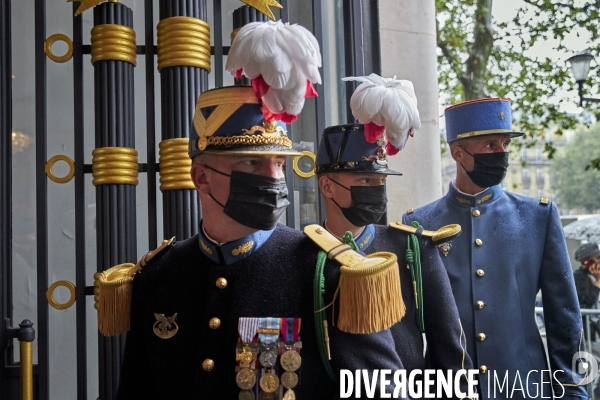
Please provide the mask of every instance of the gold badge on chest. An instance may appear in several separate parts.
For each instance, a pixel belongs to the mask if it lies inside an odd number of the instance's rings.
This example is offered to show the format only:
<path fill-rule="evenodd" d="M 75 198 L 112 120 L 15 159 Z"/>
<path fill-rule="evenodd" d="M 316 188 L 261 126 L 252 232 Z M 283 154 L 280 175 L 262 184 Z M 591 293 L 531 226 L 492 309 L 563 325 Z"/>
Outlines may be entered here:
<path fill-rule="evenodd" d="M 162 339 L 168 339 L 174 336 L 178 331 L 178 326 L 175 322 L 178 313 L 176 313 L 169 317 L 163 314 L 159 314 L 155 313 L 154 315 L 157 321 L 153 324 L 153 330 L 156 335 L 157 336 Z"/>

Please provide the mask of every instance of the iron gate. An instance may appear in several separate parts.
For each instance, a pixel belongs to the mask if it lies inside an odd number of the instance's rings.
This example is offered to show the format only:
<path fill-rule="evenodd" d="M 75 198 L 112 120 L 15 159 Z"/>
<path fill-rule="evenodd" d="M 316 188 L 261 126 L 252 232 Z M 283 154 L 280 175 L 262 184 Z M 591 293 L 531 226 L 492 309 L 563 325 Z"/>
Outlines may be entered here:
<path fill-rule="evenodd" d="M 34 399 L 94 398 L 114 399 L 125 337 L 105 338 L 98 334 L 93 299 L 93 274 L 122 262 L 133 262 L 165 236 L 183 239 L 196 233 L 200 216 L 197 193 L 179 176 L 176 167 L 169 172 L 169 154 L 182 155 L 182 143 L 190 134 L 191 119 L 198 94 L 207 89 L 235 83 L 223 70 L 231 30 L 249 21 L 264 20 L 265 16 L 236 0 L 127 0 L 103 3 L 77 16 L 73 16 L 84 2 L 0 0 L 0 320 L 14 326 L 24 318 L 33 320 L 36 333 L 33 355 Z M 301 116 L 288 132 L 296 149 L 315 153 L 322 130 L 329 125 L 353 122 L 345 96 L 354 89 L 354 82 L 341 84 L 339 77 L 380 72 L 378 6 L 375 0 L 281 0 L 282 10 L 274 9 L 275 17 L 310 28 L 320 43 L 324 63 L 321 72 L 325 84 L 317 86 L 319 98 L 308 100 Z M 210 30 L 209 40 L 202 43 L 211 55 L 186 65 L 161 66 L 161 50 L 157 38 L 157 25 L 171 17 L 190 17 L 197 31 Z M 285 215 L 287 225 L 297 228 L 322 220 L 316 178 L 294 173 L 291 162 L 285 172 L 291 200 Z M 0 400 L 19 399 L 19 361 L 14 342 L 4 328 L 0 333 Z M 118 39 L 125 56 L 116 59 L 107 57 L 91 43 L 108 38 Z M 297 170 L 311 168 L 309 157 L 295 162 Z M 116 161 L 121 172 L 109 172 Z"/>

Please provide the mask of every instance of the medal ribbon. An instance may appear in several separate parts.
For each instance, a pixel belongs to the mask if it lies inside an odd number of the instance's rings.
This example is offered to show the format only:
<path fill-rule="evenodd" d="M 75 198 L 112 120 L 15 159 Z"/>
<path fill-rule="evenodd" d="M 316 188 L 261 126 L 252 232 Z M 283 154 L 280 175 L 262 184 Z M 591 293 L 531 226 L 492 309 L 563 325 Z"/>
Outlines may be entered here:
<path fill-rule="evenodd" d="M 269 344 L 277 342 L 279 336 L 280 328 L 280 319 L 272 317 L 267 317 L 265 318 L 259 318 L 258 325 L 259 340 L 265 344 Z"/>
<path fill-rule="evenodd" d="M 293 345 L 294 343 L 298 342 L 301 323 L 301 318 L 281 318 L 281 330 L 283 339 L 285 343 L 289 345 Z"/>
<path fill-rule="evenodd" d="M 248 344 L 252 342 L 255 335 L 258 329 L 259 322 L 259 318 L 250 318 L 240 317 L 238 325 L 238 330 L 241 339 L 244 344 Z"/>

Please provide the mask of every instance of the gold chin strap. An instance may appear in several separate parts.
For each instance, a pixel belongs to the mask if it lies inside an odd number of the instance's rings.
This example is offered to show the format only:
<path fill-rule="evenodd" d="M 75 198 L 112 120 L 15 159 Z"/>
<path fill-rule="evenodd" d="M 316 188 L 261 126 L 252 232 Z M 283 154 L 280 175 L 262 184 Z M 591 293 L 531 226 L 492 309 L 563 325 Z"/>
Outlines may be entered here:
<path fill-rule="evenodd" d="M 94 274 L 94 297 L 95 303 L 94 307 L 98 310 L 98 328 L 102 335 L 107 336 L 114 336 L 130 331 L 131 302 L 132 292 L 132 284 L 134 276 L 148 262 L 158 253 L 170 245 L 174 241 L 175 237 L 168 240 L 163 240 L 160 247 L 151 252 L 147 253 L 137 264 L 127 263 L 117 265 L 102 272 Z"/>
<path fill-rule="evenodd" d="M 442 227 L 435 231 L 425 230 L 425 229 L 421 231 L 420 236 L 429 237 L 434 243 L 439 242 L 444 242 L 452 239 L 457 236 L 461 231 L 461 226 L 458 224 L 451 224 Z M 391 227 L 405 232 L 419 235 L 419 229 L 412 226 L 403 224 L 399 222 L 393 222 L 389 223 L 390 228 Z"/>
<path fill-rule="evenodd" d="M 304 233 L 327 253 L 328 259 L 333 259 L 341 264 L 340 271 L 340 279 L 338 287 L 340 310 L 337 324 L 340 330 L 350 333 L 359 334 L 374 333 L 388 328 L 397 322 L 404 316 L 406 308 L 401 295 L 399 271 L 396 254 L 385 252 L 375 253 L 365 257 L 355 251 L 348 245 L 342 243 L 325 229 L 318 225 L 310 225 L 304 228 Z"/>

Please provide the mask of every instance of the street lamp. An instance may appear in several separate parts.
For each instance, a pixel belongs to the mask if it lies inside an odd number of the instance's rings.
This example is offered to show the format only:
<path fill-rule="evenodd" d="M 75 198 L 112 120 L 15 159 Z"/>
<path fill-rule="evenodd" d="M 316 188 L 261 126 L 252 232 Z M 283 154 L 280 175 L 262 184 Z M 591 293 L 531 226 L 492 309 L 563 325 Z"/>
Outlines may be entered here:
<path fill-rule="evenodd" d="M 600 102 L 600 99 L 592 98 L 583 98 L 583 85 L 589 73 L 590 68 L 590 64 L 594 57 L 589 53 L 581 53 L 566 59 L 570 64 L 572 73 L 574 78 L 578 85 L 580 98 L 579 105 L 582 106 L 583 101 L 596 102 Z"/>

